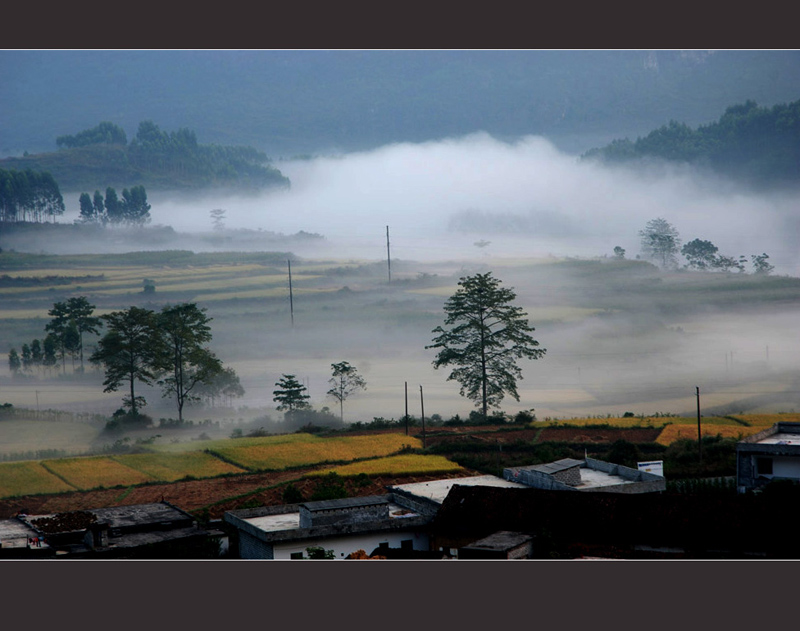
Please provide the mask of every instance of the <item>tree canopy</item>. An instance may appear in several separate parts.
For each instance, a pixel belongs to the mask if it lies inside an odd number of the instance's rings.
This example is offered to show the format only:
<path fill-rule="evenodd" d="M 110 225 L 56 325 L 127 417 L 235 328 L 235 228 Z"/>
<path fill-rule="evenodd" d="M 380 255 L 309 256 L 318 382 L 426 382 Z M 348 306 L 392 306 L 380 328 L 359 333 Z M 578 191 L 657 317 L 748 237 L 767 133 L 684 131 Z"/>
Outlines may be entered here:
<path fill-rule="evenodd" d="M 488 272 L 460 278 L 458 290 L 444 303 L 445 316 L 444 326 L 435 327 L 433 343 L 425 348 L 439 350 L 433 364 L 434 368 L 453 367 L 447 379 L 461 383 L 460 393 L 482 408 L 484 418 L 488 418 L 488 407 L 497 407 L 507 393 L 518 401 L 517 380 L 523 378 L 516 359 L 540 359 L 546 352 L 530 334 L 534 331 L 521 308 L 512 304 L 516 297 L 514 290 L 501 286 L 501 281 Z"/>
<path fill-rule="evenodd" d="M 340 408 L 340 417 L 342 421 L 344 420 L 343 413 L 343 403 L 348 397 L 358 391 L 366 389 L 366 382 L 357 369 L 346 361 L 331 364 L 332 372 L 332 377 L 328 380 L 331 387 L 328 391 L 327 394 L 339 402 Z"/>
<path fill-rule="evenodd" d="M 280 380 L 275 384 L 276 388 L 273 392 L 273 400 L 278 404 L 277 409 L 291 413 L 299 409 L 308 409 L 310 406 L 308 402 L 310 396 L 306 394 L 307 389 L 306 386 L 299 382 L 294 374 L 283 374 Z"/>
<path fill-rule="evenodd" d="M 206 345 L 213 339 L 209 323 L 212 319 L 205 314 L 206 310 L 193 303 L 183 303 L 176 305 L 163 307 L 156 319 L 159 334 L 155 364 L 161 373 L 158 383 L 161 387 L 163 397 L 174 396 L 178 411 L 179 420 L 183 420 L 183 410 L 186 403 L 198 399 L 200 394 L 194 391 L 202 384 L 210 381 L 222 372 L 222 363 Z"/>
<path fill-rule="evenodd" d="M 681 241 L 677 229 L 663 218 L 656 218 L 648 222 L 643 230 L 639 231 L 642 253 L 645 258 L 654 262 L 664 269 L 677 267 L 677 255 Z"/>
<path fill-rule="evenodd" d="M 135 395 L 135 386 L 137 382 L 148 385 L 152 384 L 157 375 L 156 364 L 158 347 L 153 343 L 159 335 L 155 314 L 150 310 L 133 306 L 126 310 L 113 312 L 102 317 L 107 327 L 107 333 L 100 339 L 97 349 L 91 357 L 91 361 L 102 365 L 105 369 L 104 392 L 116 392 L 123 384 L 128 383 L 129 392 L 123 399 L 123 405 L 128 408 L 133 416 L 138 415 L 138 410 L 147 403 L 143 397 Z"/>

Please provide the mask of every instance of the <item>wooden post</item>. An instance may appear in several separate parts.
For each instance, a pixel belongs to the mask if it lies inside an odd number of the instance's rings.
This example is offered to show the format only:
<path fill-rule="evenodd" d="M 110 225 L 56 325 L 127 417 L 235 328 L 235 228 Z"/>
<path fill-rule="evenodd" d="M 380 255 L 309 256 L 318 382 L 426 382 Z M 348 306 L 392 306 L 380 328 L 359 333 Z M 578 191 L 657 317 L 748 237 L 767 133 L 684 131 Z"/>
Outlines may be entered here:
<path fill-rule="evenodd" d="M 696 387 L 697 407 L 697 416 L 698 438 L 699 462 L 702 463 L 702 444 L 701 423 L 700 402 L 699 387 Z"/>
<path fill-rule="evenodd" d="M 420 384 L 420 394 L 421 408 L 422 426 L 423 448 L 426 448 L 425 421 L 424 406 L 423 393 L 423 389 Z"/>
<path fill-rule="evenodd" d="M 287 260 L 288 265 L 289 283 L 290 310 L 291 319 L 291 323 L 292 327 L 294 326 L 293 309 L 293 293 L 292 288 L 291 265 L 291 261 Z"/>
<path fill-rule="evenodd" d="M 408 413 L 408 386 L 406 380 L 405 385 L 405 434 L 408 435 L 409 433 L 409 429 L 408 422 L 409 418 Z"/>
<path fill-rule="evenodd" d="M 389 231 L 389 227 L 387 224 L 386 229 L 386 233 L 387 255 L 388 275 L 388 279 L 389 285 L 391 282 L 391 265 L 390 250 Z"/>

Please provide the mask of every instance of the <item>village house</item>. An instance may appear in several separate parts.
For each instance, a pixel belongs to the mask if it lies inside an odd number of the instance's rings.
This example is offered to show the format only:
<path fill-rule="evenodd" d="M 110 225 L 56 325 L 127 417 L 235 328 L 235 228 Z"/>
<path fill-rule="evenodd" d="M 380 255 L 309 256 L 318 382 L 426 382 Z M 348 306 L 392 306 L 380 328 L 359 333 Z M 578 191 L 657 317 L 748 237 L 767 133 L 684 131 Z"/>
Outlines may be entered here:
<path fill-rule="evenodd" d="M 769 428 L 738 441 L 736 448 L 737 482 L 738 491 L 743 492 L 759 489 L 774 480 L 785 480 L 800 481 L 800 423 L 792 422 L 780 422 Z"/>
<path fill-rule="evenodd" d="M 192 515 L 167 502 L 147 504 L 101 508 L 44 515 L 19 514 L 15 519 L 0 520 L 0 558 L 203 558 L 214 555 L 215 550 L 223 553 L 224 532 L 200 528 Z"/>

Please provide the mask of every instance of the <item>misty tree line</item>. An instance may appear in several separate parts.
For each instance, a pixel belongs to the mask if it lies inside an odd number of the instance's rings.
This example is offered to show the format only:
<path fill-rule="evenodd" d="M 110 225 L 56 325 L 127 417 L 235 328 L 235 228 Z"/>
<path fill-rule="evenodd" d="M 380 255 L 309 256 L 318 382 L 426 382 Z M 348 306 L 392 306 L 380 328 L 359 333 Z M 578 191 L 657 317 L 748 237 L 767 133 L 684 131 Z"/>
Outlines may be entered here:
<path fill-rule="evenodd" d="M 104 226 L 108 224 L 141 226 L 150 222 L 151 218 L 149 212 L 152 206 L 148 203 L 146 189 L 142 185 L 122 190 L 122 199 L 118 197 L 115 188 L 107 187 L 104 197 L 99 190 L 95 190 L 93 197 L 85 192 L 81 193 L 79 200 L 80 214 L 79 223 L 99 224 Z"/>
<path fill-rule="evenodd" d="M 61 363 L 61 375 L 67 375 L 67 360 L 69 356 L 73 374 L 83 373 L 85 369 L 84 338 L 87 334 L 99 335 L 102 327 L 108 330 L 99 340 L 87 362 L 105 371 L 104 392 L 113 392 L 125 387 L 128 393 L 123 396 L 123 406 L 131 417 L 138 417 L 147 400 L 135 391 L 138 384 L 160 386 L 163 397 L 172 397 L 177 406 L 179 421 L 183 421 L 183 410 L 186 404 L 201 400 L 213 406 L 217 400 L 230 400 L 245 394 L 235 370 L 225 366 L 208 347 L 212 336 L 205 310 L 192 303 L 164 306 L 160 312 L 135 307 L 98 317 L 94 316 L 95 306 L 82 296 L 55 303 L 48 313 L 51 319 L 45 326 L 46 337 L 22 345 L 20 354 L 14 347 L 8 353 L 9 368 L 14 376 L 29 375 L 35 372 L 50 374 Z"/>
<path fill-rule="evenodd" d="M 38 172 L 28 169 L 21 171 L 13 170 L 0 170 L 0 223 L 15 222 L 33 222 L 40 223 L 50 220 L 55 221 L 55 217 L 65 212 L 65 206 L 58 184 L 49 172 Z"/>
<path fill-rule="evenodd" d="M 57 146 L 68 149 L 106 144 L 124 147 L 127 166 L 137 171 L 157 173 L 160 180 L 168 176 L 184 185 L 188 182 L 202 185 L 217 183 L 263 186 L 278 184 L 288 185 L 289 181 L 276 169 L 268 164 L 270 160 L 265 154 L 251 147 L 208 145 L 198 143 L 195 132 L 185 127 L 171 132 L 163 131 L 152 120 L 140 121 L 135 137 L 128 143 L 126 132 L 115 124 L 105 121 L 93 128 L 82 131 L 74 135 L 59 136 L 56 140 Z"/>
<path fill-rule="evenodd" d="M 696 238 L 682 246 L 678 230 L 662 217 L 648 221 L 644 229 L 640 230 L 641 257 L 654 263 L 664 269 L 675 269 L 679 267 L 678 254 L 683 255 L 687 262 L 683 268 L 692 270 L 729 272 L 735 270 L 745 274 L 748 260 L 743 254 L 737 257 L 721 254 L 718 248 L 710 241 Z M 750 256 L 753 275 L 768 275 L 774 270 L 774 266 L 768 262 L 769 254 L 764 253 Z M 618 259 L 625 259 L 625 250 L 618 245 L 614 249 L 614 256 Z"/>
<path fill-rule="evenodd" d="M 800 177 L 797 165 L 800 160 L 800 101 L 760 108 L 755 101 L 749 100 L 744 103 L 728 107 L 718 121 L 692 129 L 685 124 L 674 121 L 632 142 L 628 139 L 614 141 L 604 148 L 594 149 L 584 154 L 583 158 L 597 158 L 610 162 L 622 162 L 651 157 L 711 167 L 733 175 L 745 174 L 763 181 L 797 181 Z"/>

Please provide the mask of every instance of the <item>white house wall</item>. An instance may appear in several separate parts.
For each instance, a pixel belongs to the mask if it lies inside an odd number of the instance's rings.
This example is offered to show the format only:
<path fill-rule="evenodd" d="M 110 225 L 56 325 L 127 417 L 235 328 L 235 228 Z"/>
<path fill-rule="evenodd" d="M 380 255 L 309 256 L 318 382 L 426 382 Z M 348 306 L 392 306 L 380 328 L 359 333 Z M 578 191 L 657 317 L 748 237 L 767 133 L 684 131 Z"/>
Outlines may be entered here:
<path fill-rule="evenodd" d="M 290 559 L 293 553 L 301 553 L 307 558 L 306 547 L 320 547 L 326 550 L 334 550 L 336 559 L 343 559 L 359 549 L 364 550 L 366 554 L 370 554 L 382 543 L 388 544 L 389 548 L 400 548 L 403 540 L 412 540 L 414 550 L 427 551 L 429 547 L 429 539 L 426 534 L 409 532 L 399 532 L 397 533 L 379 533 L 367 535 L 358 535 L 342 537 L 328 537 L 317 540 L 307 540 L 288 542 L 275 542 L 273 546 L 273 558 L 277 560 Z"/>

